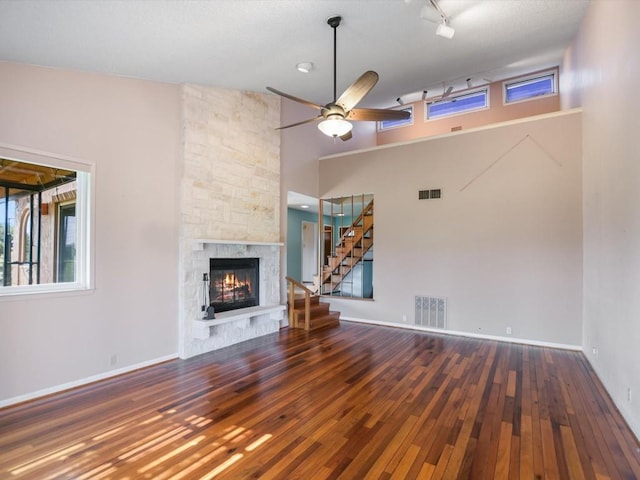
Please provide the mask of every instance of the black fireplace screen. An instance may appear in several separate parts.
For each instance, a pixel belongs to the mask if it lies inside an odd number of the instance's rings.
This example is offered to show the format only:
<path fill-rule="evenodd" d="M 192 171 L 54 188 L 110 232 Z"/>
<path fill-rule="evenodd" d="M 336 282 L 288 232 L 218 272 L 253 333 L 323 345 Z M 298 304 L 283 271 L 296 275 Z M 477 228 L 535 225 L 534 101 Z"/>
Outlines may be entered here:
<path fill-rule="evenodd" d="M 210 259 L 210 302 L 216 312 L 220 312 L 259 305 L 259 258 L 248 258 L 222 259 Z"/>

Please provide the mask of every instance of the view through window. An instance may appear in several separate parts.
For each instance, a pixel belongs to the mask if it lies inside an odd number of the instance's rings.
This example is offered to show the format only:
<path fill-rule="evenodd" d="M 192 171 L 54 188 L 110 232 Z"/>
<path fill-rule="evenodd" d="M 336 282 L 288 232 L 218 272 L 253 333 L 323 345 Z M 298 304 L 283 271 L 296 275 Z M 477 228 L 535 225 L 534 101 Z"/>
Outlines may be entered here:
<path fill-rule="evenodd" d="M 57 166 L 32 163 L 14 159 L 0 157 L 0 294 L 19 292 L 30 286 L 36 287 L 34 291 L 45 291 L 56 285 L 70 287 L 86 286 L 87 219 L 87 194 L 89 173 Z"/>
<path fill-rule="evenodd" d="M 373 258 L 374 242 L 373 235 L 374 213 L 374 201 L 372 194 L 361 194 L 351 196 L 322 199 L 320 213 L 323 225 L 323 234 L 324 238 L 321 246 L 322 256 L 321 293 L 325 295 L 358 298 L 373 298 Z"/>

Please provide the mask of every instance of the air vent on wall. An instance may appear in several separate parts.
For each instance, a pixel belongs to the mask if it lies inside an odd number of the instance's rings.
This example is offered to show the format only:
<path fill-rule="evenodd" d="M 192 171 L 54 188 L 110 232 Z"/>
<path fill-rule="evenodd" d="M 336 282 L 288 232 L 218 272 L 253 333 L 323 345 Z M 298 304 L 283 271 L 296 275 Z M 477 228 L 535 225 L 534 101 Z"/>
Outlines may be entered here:
<path fill-rule="evenodd" d="M 441 189 L 432 189 L 430 190 L 419 190 L 419 200 L 430 199 L 437 199 L 441 198 Z"/>
<path fill-rule="evenodd" d="M 431 328 L 446 329 L 446 317 L 447 303 L 445 298 L 419 296 L 415 296 L 415 324 Z"/>

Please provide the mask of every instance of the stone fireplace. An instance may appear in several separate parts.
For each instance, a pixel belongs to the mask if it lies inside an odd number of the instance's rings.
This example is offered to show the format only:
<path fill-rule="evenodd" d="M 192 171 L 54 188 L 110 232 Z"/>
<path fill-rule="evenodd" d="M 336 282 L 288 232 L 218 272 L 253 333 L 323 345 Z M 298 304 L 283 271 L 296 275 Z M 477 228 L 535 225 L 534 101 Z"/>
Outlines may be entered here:
<path fill-rule="evenodd" d="M 189 280 L 185 285 L 188 318 L 185 327 L 185 353 L 191 356 L 232 345 L 250 339 L 278 331 L 284 318 L 285 305 L 280 305 L 280 255 L 281 243 L 234 243 L 230 241 L 202 240 L 196 241 L 192 253 L 192 263 L 189 268 Z M 203 273 L 209 273 L 212 259 L 219 260 L 230 260 L 237 265 L 239 260 L 257 260 L 259 264 L 256 292 L 259 292 L 256 305 L 251 306 L 245 305 L 238 308 L 215 313 L 215 319 L 205 320 L 205 314 L 202 310 L 205 286 L 202 281 Z"/>
<path fill-rule="evenodd" d="M 280 291 L 281 285 L 280 258 L 282 246 L 280 228 L 280 135 L 276 129 L 280 122 L 280 99 L 272 95 L 187 84 L 182 87 L 183 123 L 183 156 L 180 181 L 181 189 L 180 209 L 179 354 L 183 359 L 277 331 L 285 318 L 285 305 L 281 304 Z M 257 305 L 243 305 L 238 309 L 217 312 L 214 319 L 203 320 L 204 274 L 211 274 L 211 259 L 259 259 L 257 290 L 250 289 L 257 299 Z M 245 284 L 236 284 L 222 293 L 222 298 L 241 297 L 248 293 Z"/>

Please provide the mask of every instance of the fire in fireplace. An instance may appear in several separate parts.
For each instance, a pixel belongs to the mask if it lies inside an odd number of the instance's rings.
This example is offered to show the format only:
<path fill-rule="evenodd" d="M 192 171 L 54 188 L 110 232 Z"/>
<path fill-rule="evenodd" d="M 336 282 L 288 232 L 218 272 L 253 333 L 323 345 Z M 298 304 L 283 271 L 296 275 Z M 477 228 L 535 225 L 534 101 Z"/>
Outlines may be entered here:
<path fill-rule="evenodd" d="M 210 302 L 216 312 L 220 312 L 259 305 L 259 258 L 211 258 L 210 263 Z"/>

